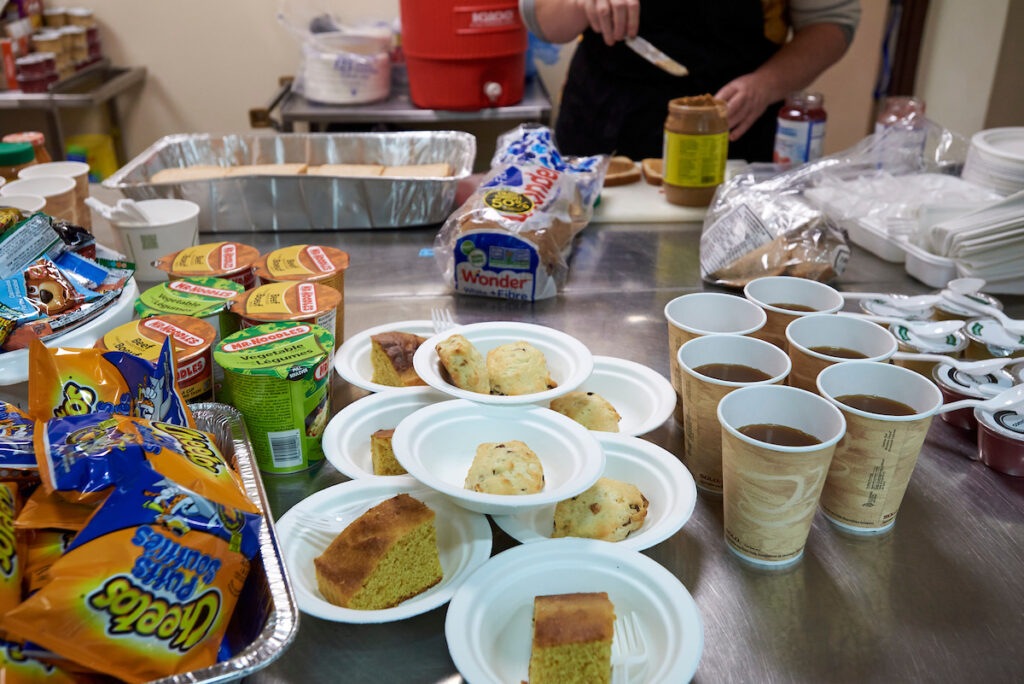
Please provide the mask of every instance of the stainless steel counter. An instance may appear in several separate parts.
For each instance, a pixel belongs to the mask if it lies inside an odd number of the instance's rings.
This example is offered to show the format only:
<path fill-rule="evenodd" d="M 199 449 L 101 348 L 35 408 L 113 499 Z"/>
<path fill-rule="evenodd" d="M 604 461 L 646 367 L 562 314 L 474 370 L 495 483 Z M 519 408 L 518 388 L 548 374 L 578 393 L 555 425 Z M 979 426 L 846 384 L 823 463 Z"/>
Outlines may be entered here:
<path fill-rule="evenodd" d="M 936 419 L 892 532 L 875 539 L 850 538 L 832 528 L 818 514 L 802 562 L 777 574 L 751 569 L 734 558 L 724 547 L 721 499 L 700 496 L 691 521 L 672 538 L 644 552 L 677 575 L 697 600 L 705 624 L 705 647 L 696 682 L 790 682 L 1021 681 L 1024 670 L 1024 478 L 1006 477 L 966 457 L 975 450 L 973 437 Z M 698 224 L 592 225 L 576 240 L 570 280 L 562 296 L 532 305 L 483 298 L 455 297 L 447 292 L 432 259 L 418 254 L 432 245 L 434 229 L 329 233 L 247 234 L 236 238 L 266 251 L 284 244 L 311 242 L 338 246 L 350 252 L 353 263 L 346 278 L 345 328 L 349 334 L 391 321 L 430 317 L 430 307 L 449 306 L 460 323 L 506 318 L 557 327 L 581 339 L 594 353 L 632 359 L 668 376 L 667 333 L 662 311 L 669 299 L 702 288 L 698 273 Z M 254 682 L 461 682 L 447 651 L 443 633 L 445 607 L 411 619 L 383 625 L 340 625 L 302 615 L 299 636 L 289 651 L 269 668 L 249 679 Z M 847 272 L 839 281 L 840 289 L 923 293 L 927 288 L 907 277 L 902 269 L 856 249 Z M 327 464 L 312 473 L 264 478 L 274 514 L 279 516 L 310 493 L 347 479 Z M 684 447 L 681 429 L 670 421 L 645 437 L 679 455 Z M 366 394 L 335 378 L 334 410 Z M 516 543 L 493 525 L 495 554 Z M 1009 312 L 1024 316 L 1024 298 L 1005 298 Z"/>

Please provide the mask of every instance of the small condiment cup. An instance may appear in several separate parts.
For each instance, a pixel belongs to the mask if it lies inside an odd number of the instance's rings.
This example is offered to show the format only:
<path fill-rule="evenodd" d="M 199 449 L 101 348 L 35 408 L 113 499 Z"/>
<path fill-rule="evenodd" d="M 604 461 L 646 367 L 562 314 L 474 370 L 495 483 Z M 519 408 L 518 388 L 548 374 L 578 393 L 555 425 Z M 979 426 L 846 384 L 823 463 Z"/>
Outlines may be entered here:
<path fill-rule="evenodd" d="M 788 325 L 798 318 L 817 313 L 833 313 L 844 307 L 844 300 L 841 294 L 830 286 L 819 282 L 801 278 L 785 276 L 769 276 L 751 281 L 743 288 L 746 298 L 766 311 L 767 319 L 765 326 L 756 336 L 777 346 L 785 351 L 787 347 L 785 332 Z M 814 311 L 803 312 L 778 306 L 780 304 L 797 305 L 809 307 Z"/>
<path fill-rule="evenodd" d="M 846 348 L 864 354 L 866 361 L 887 361 L 897 350 L 897 341 L 887 330 L 872 322 L 855 318 L 822 314 L 817 314 L 795 319 L 786 329 L 789 354 L 793 365 L 789 378 L 790 386 L 813 392 L 817 390 L 816 381 L 819 373 L 828 366 L 851 360 L 824 354 L 813 350 L 818 347 Z"/>

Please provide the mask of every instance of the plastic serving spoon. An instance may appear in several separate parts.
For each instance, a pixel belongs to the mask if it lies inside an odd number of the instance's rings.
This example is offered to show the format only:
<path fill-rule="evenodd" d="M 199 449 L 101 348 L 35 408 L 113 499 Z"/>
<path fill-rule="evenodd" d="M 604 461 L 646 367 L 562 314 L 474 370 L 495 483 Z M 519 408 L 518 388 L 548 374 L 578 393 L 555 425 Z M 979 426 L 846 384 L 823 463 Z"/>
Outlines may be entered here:
<path fill-rule="evenodd" d="M 906 309 L 931 306 L 941 300 L 940 294 L 928 294 L 896 298 L 893 293 L 851 292 L 840 292 L 839 294 L 846 300 L 879 299 L 896 308 L 902 308 Z"/>
<path fill-rule="evenodd" d="M 896 352 L 892 358 L 900 360 L 921 361 L 931 361 L 952 366 L 958 370 L 974 375 L 985 375 L 1012 363 L 1019 362 L 1020 358 L 1010 358 L 988 359 L 977 361 L 961 361 L 947 356 L 936 354 L 905 352 Z"/>
<path fill-rule="evenodd" d="M 868 320 L 875 322 L 897 324 L 905 327 L 916 334 L 923 337 L 941 339 L 960 329 L 965 325 L 965 321 L 961 320 L 931 321 L 909 321 L 901 318 L 840 311 L 837 315 Z"/>
<path fill-rule="evenodd" d="M 1024 384 L 1019 384 L 1005 390 L 993 397 L 985 400 L 977 399 L 968 399 L 941 405 L 935 413 L 944 413 L 965 408 L 981 408 L 988 411 L 996 411 L 1002 409 L 1011 409 L 1016 410 L 1024 404 Z"/>
<path fill-rule="evenodd" d="M 1024 335 L 1024 321 L 1010 318 L 997 308 L 984 304 L 978 302 L 960 293 L 952 291 L 943 291 L 942 295 L 945 299 L 977 313 L 992 317 L 998 321 L 1006 330 L 1019 335 Z"/>

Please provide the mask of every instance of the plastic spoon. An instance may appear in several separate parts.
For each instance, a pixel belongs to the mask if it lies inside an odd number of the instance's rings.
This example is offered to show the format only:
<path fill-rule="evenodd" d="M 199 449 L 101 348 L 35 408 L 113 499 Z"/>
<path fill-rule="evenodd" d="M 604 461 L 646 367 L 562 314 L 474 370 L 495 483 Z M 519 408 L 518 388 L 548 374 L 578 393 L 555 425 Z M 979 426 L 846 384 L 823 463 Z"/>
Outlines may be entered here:
<path fill-rule="evenodd" d="M 964 277 L 951 280 L 947 283 L 946 290 L 965 295 L 974 294 L 981 291 L 986 286 L 986 281 L 980 278 Z"/>
<path fill-rule="evenodd" d="M 909 321 L 901 318 L 840 311 L 837 315 L 870 320 L 875 322 L 897 324 L 905 327 L 914 333 L 922 337 L 942 339 L 960 329 L 965 325 L 965 321 L 961 320 L 931 321 Z"/>
<path fill-rule="evenodd" d="M 1021 359 L 1011 358 L 988 359 L 976 361 L 963 361 L 951 358 L 947 356 L 936 354 L 905 352 L 897 352 L 893 355 L 893 359 L 917 361 L 931 361 L 952 366 L 958 370 L 973 375 L 985 375 Z"/>
<path fill-rule="evenodd" d="M 1024 335 L 1024 321 L 1009 318 L 1000 310 L 994 307 L 976 301 L 963 294 L 952 291 L 943 291 L 942 296 L 946 299 L 967 309 L 974 312 L 989 316 L 997 320 L 1006 330 L 1019 335 Z"/>
<path fill-rule="evenodd" d="M 928 294 L 896 298 L 893 293 L 849 292 L 840 292 L 839 294 L 846 300 L 877 299 L 884 301 L 891 306 L 898 308 L 907 309 L 931 306 L 941 300 L 940 294 Z"/>
<path fill-rule="evenodd" d="M 1018 384 L 1001 392 L 994 397 L 985 400 L 975 399 L 967 399 L 943 405 L 937 409 L 935 413 L 944 413 L 965 408 L 981 408 L 988 411 L 996 411 L 1002 409 L 1016 409 L 1024 404 L 1024 384 Z"/>
<path fill-rule="evenodd" d="M 92 197 L 87 197 L 84 202 L 107 220 L 118 223 L 145 224 L 149 223 L 148 219 L 136 208 L 133 200 L 120 200 L 117 205 L 113 206 L 108 205 L 97 199 Z"/>

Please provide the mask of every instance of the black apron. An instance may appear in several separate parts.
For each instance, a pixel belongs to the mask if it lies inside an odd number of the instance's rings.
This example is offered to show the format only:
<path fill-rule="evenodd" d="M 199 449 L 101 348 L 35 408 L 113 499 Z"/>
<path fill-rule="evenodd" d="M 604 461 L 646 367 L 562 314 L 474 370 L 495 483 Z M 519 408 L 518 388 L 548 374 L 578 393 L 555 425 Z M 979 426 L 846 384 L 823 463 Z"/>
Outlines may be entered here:
<path fill-rule="evenodd" d="M 638 34 L 688 68 L 689 76 L 673 77 L 643 59 L 621 42 L 609 47 L 600 35 L 587 28 L 571 62 L 560 105 L 555 134 L 561 153 L 573 155 L 613 153 L 636 159 L 661 156 L 664 124 L 669 99 L 688 95 L 713 94 L 736 77 L 754 71 L 780 47 L 765 37 L 761 0 L 642 0 Z M 774 103 L 737 142 L 729 142 L 729 158 L 756 161 L 771 161 L 779 103 Z"/>

